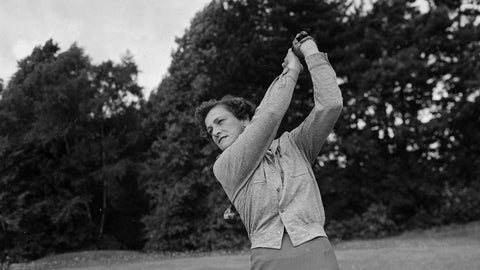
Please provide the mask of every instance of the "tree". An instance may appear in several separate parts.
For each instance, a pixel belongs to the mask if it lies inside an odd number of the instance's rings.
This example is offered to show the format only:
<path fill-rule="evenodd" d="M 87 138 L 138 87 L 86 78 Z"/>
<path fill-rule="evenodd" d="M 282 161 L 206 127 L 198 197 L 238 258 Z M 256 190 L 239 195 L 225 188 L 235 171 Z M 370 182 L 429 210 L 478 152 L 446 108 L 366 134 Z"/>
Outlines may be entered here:
<path fill-rule="evenodd" d="M 452 123 L 450 113 L 450 108 L 475 106 L 466 100 L 478 89 L 477 65 L 474 59 L 478 58 L 478 28 L 473 19 L 478 12 L 466 9 L 462 11 L 458 5 L 446 5 L 439 1 L 426 13 L 422 14 L 407 1 L 377 1 L 369 12 L 354 14 L 349 23 L 353 38 L 346 50 L 350 61 L 337 63 L 337 72 L 343 82 L 341 87 L 346 105 L 342 118 L 337 126 L 338 140 L 336 155 L 342 158 L 343 171 L 330 184 L 330 189 L 336 191 L 329 194 L 325 200 L 335 202 L 331 214 L 334 219 L 348 219 L 359 228 L 371 222 L 354 223 L 356 218 L 376 205 L 386 206 L 386 212 L 376 218 L 389 220 L 390 230 L 437 224 L 468 219 L 458 219 L 442 210 L 446 203 L 445 184 L 468 178 L 464 176 L 452 177 L 449 157 L 468 154 L 470 160 L 478 160 L 478 155 L 466 149 L 456 148 L 452 153 L 440 152 L 442 142 L 451 145 L 449 135 Z M 478 187 L 466 193 L 468 212 L 472 212 L 468 220 L 474 218 L 477 201 L 470 196 Z M 319 177 L 328 177 L 338 165 L 336 161 L 327 163 L 329 170 L 323 170 Z M 464 172 L 472 172 L 478 170 L 476 166 L 464 165 L 470 167 Z M 462 121 L 455 121 L 454 125 L 471 126 Z M 466 138 L 470 138 L 476 131 L 470 130 Z M 357 184 L 349 187 L 353 181 Z M 351 229 L 347 225 L 345 231 Z"/>
<path fill-rule="evenodd" d="M 479 166 L 480 162 L 480 155 L 477 138 L 480 131 L 479 126 L 479 113 L 478 109 L 480 90 L 480 80 L 478 76 L 480 69 L 478 62 L 480 55 L 480 45 L 478 41 L 480 37 L 479 19 L 480 9 L 468 1 L 435 1 L 436 7 L 435 12 L 430 15 L 438 21 L 446 21 L 445 39 L 437 42 L 436 47 L 438 51 L 433 65 L 436 77 L 435 84 L 437 91 L 436 96 L 432 101 L 432 110 L 433 118 L 428 124 L 429 146 L 428 150 L 430 155 L 428 157 L 435 166 L 432 171 L 443 185 L 440 199 L 442 204 L 440 211 L 442 222 L 447 223 L 451 220 L 466 221 L 478 218 L 480 203 L 477 195 L 480 190 Z"/>
<path fill-rule="evenodd" d="M 141 89 L 136 83 L 137 68 L 130 56 L 126 56 L 119 65 L 109 61 L 95 66 L 78 46 L 74 45 L 64 52 L 59 53 L 59 47 L 50 39 L 44 46 L 35 48 L 31 55 L 19 62 L 19 69 L 14 75 L 4 91 L 0 103 L 0 151 L 2 159 L 0 167 L 0 222 L 2 226 L 1 236 L 8 241 L 2 241 L 2 247 L 18 258 L 36 258 L 47 253 L 97 247 L 119 247 L 123 244 L 137 247 L 142 246 L 140 216 L 144 210 L 142 196 L 137 187 L 136 178 L 140 171 L 139 158 L 144 143 L 141 135 L 139 106 L 142 101 Z M 111 226 L 117 222 L 131 231 L 130 236 L 125 236 L 121 227 Z"/>
<path fill-rule="evenodd" d="M 477 183 L 478 153 L 467 149 L 467 145 L 477 145 L 470 135 L 477 134 L 477 129 L 464 123 L 477 121 L 475 106 L 478 98 L 478 65 L 472 59 L 478 59 L 478 23 L 474 21 L 479 11 L 462 7 L 460 1 L 430 1 L 430 10 L 422 14 L 412 1 L 399 0 L 377 1 L 367 8 L 356 1 L 215 1 L 198 13 L 183 36 L 177 40 L 178 48 L 174 53 L 169 72 L 147 104 L 149 115 L 145 123 L 147 129 L 159 135 L 152 147 L 143 180 L 153 211 L 144 218 L 149 249 L 208 249 L 244 245 L 245 239 L 241 225 L 231 227 L 222 223 L 221 214 L 227 203 L 225 196 L 211 173 L 211 167 L 219 151 L 198 136 L 193 121 L 193 109 L 202 101 L 230 94 L 246 97 L 258 103 L 272 79 L 281 71 L 280 62 L 293 35 L 304 28 L 318 40 L 322 51 L 327 51 L 337 73 L 345 104 L 345 108 L 314 169 L 326 207 L 328 232 L 334 237 L 375 236 L 417 226 L 427 226 L 447 222 L 474 219 L 474 214 L 459 219 L 452 214 L 456 208 L 445 207 L 459 195 L 472 211 L 479 201 L 471 196 L 476 189 L 474 184 L 463 190 L 459 183 Z M 311 106 L 311 86 L 307 74 L 299 78 L 299 85 L 279 132 L 291 129 L 301 121 Z M 449 98 L 436 99 L 442 89 L 447 89 Z M 445 132 L 455 134 L 453 144 Z M 454 159 L 461 171 L 450 166 Z M 451 197 L 453 180 L 456 195 Z M 474 160 L 474 166 L 470 166 L 468 160 Z M 453 116 L 458 120 L 452 125 Z"/>
<path fill-rule="evenodd" d="M 241 224 L 230 226 L 223 221 L 222 214 L 228 204 L 225 194 L 213 176 L 211 168 L 218 152 L 215 147 L 199 136 L 199 131 L 194 125 L 194 108 L 205 100 L 231 94 L 245 97 L 258 103 L 271 82 L 282 70 L 281 63 L 295 34 L 303 29 L 315 29 L 314 33 L 322 38 L 341 28 L 342 3 L 326 3 L 322 1 L 214 1 L 195 17 L 183 37 L 176 40 L 179 46 L 174 53 L 168 76 L 162 81 L 156 92 L 152 94 L 148 103 L 149 115 L 146 129 L 158 131 L 158 137 L 152 147 L 147 171 L 144 175 L 145 190 L 150 196 L 152 212 L 144 218 L 147 234 L 147 248 L 159 250 L 206 249 L 233 248 L 246 245 L 245 233 Z M 300 88 L 288 118 L 282 126 L 282 131 L 301 121 L 303 114 L 312 103 L 308 98 L 311 85 L 310 79 L 306 76 L 300 79 Z M 325 42 L 321 45 L 327 48 L 333 45 L 336 37 L 330 42 Z"/>

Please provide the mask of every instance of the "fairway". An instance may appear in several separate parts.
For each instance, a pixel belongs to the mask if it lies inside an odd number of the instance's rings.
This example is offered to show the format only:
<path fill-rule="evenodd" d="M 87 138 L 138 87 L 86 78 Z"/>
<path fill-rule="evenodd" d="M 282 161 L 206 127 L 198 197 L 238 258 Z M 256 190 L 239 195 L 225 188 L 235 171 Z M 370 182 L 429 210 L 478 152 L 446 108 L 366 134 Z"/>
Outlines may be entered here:
<path fill-rule="evenodd" d="M 460 225 L 407 233 L 394 237 L 377 240 L 347 241 L 335 245 L 337 257 L 340 265 L 340 269 L 368 269 L 372 270 L 421 269 L 443 269 L 447 270 L 480 269 L 480 221 L 466 225 Z M 213 270 L 234 270 L 249 269 L 249 257 L 248 253 L 232 255 L 211 255 L 188 257 L 156 257 L 152 255 L 131 255 L 136 253 L 123 252 L 119 256 L 124 259 L 105 259 L 108 253 L 95 257 L 90 254 L 90 260 L 83 259 L 78 256 L 71 256 L 61 255 L 41 260 L 36 263 L 27 265 L 17 265 L 11 269 L 58 269 L 81 270 L 111 270 L 115 269 L 122 270 Z M 79 262 L 71 262 L 71 266 L 64 266 L 67 259 Z M 63 266 L 52 264 L 63 260 Z"/>

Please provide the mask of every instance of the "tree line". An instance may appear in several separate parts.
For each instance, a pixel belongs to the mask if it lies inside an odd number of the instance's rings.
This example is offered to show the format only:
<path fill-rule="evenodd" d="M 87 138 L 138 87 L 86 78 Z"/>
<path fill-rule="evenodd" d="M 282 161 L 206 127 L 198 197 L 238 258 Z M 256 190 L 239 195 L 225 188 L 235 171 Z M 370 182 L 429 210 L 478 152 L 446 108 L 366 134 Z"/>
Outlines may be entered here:
<path fill-rule="evenodd" d="M 137 83 L 138 68 L 132 55 L 127 53 L 118 64 L 110 60 L 96 65 L 78 44 L 74 44 L 63 53 L 53 39 L 33 49 L 31 54 L 18 62 L 18 69 L 8 82 L 0 81 L 0 251 L 18 260 L 38 258 L 47 254 L 89 249 L 140 249 L 151 251 L 215 250 L 245 248 L 249 243 L 242 225 L 224 223 L 222 215 L 228 204 L 227 198 L 212 172 L 212 165 L 219 152 L 212 144 L 200 137 L 193 118 L 195 107 L 202 101 L 230 94 L 244 97 L 258 104 L 270 83 L 281 71 L 281 64 L 294 34 L 305 29 L 316 39 L 321 51 L 327 52 L 337 75 L 344 101 L 344 109 L 314 168 L 326 208 L 326 229 L 331 238 L 342 239 L 383 236 L 417 228 L 480 219 L 480 52 L 479 9 L 472 1 L 449 0 L 427 1 L 428 10 L 421 13 L 416 1 L 398 0 L 376 1 L 370 7 L 362 1 L 282 0 L 278 1 L 224 0 L 213 1 L 195 16 L 186 32 L 177 39 L 168 73 L 148 99 L 143 96 L 141 87 Z M 279 130 L 279 134 L 298 125 L 312 106 L 312 85 L 306 72 L 300 75 L 292 102 Z"/>

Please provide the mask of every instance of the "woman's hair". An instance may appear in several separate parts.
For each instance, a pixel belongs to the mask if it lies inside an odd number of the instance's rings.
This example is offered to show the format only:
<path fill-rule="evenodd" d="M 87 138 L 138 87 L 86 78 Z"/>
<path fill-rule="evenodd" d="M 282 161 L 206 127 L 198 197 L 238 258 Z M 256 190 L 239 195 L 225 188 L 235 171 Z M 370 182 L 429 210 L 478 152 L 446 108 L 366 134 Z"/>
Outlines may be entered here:
<path fill-rule="evenodd" d="M 228 95 L 221 98 L 223 99 L 217 100 L 213 99 L 202 103 L 196 108 L 195 113 L 195 123 L 200 130 L 201 135 L 206 138 L 210 138 L 205 126 L 205 119 L 210 110 L 214 107 L 218 105 L 223 105 L 236 117 L 240 120 L 251 119 L 253 117 L 256 107 L 253 103 L 241 97 L 237 97 Z"/>

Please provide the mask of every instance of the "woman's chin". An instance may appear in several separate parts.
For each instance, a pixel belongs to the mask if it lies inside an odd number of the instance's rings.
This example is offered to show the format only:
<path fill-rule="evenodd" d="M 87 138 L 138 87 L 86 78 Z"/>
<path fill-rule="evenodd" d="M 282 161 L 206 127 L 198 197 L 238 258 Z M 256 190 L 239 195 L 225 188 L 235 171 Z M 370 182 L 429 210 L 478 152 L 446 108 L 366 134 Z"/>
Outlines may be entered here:
<path fill-rule="evenodd" d="M 228 143 L 225 139 L 221 141 L 218 146 L 219 146 L 219 147 L 222 151 L 228 148 L 231 144 L 232 143 Z"/>

